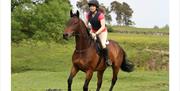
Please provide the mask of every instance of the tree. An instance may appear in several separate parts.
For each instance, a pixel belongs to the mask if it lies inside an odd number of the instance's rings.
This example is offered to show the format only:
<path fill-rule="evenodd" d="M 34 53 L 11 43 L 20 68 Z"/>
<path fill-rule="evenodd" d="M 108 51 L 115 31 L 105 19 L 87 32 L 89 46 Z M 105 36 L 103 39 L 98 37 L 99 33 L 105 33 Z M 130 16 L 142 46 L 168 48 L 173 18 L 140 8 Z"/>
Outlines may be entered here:
<path fill-rule="evenodd" d="M 122 15 L 123 17 L 122 12 L 122 7 L 121 3 L 117 2 L 118 1 L 113 1 L 111 4 L 111 11 L 114 11 L 116 15 L 116 20 L 118 24 L 122 24 Z"/>
<path fill-rule="evenodd" d="M 45 0 L 35 0 L 31 2 L 25 2 L 18 5 L 14 8 L 11 15 L 12 21 L 12 41 L 16 42 L 24 39 L 28 39 L 45 40 L 51 40 L 58 41 L 62 38 L 61 34 L 62 35 L 65 24 L 68 19 L 70 8 L 70 4 L 68 0 L 56 0 L 48 1 L 48 2 Z M 10 2 L 13 3 L 13 2 L 14 1 Z"/>
<path fill-rule="evenodd" d="M 25 3 L 31 3 L 33 1 L 29 0 L 11 0 L 11 11 L 12 11 L 17 7 Z"/>
<path fill-rule="evenodd" d="M 161 28 L 168 29 L 169 31 L 169 25 L 167 23 L 166 25 Z"/>
<path fill-rule="evenodd" d="M 123 11 L 122 10 L 123 14 L 123 19 L 125 20 L 123 20 L 125 25 L 130 25 L 131 24 L 131 20 L 130 19 L 132 15 L 133 11 L 127 3 L 123 2 L 122 6 L 123 8 L 122 7 Z"/>
<path fill-rule="evenodd" d="M 159 28 L 156 24 L 153 28 L 155 29 L 159 29 Z"/>
<path fill-rule="evenodd" d="M 117 15 L 116 20 L 119 25 L 127 25 L 125 26 L 133 24 L 131 20 L 129 19 L 132 17 L 133 11 L 127 3 L 123 2 L 122 4 L 116 1 L 113 1 L 111 4 L 111 11 L 114 11 L 116 15 Z"/>
<path fill-rule="evenodd" d="M 87 0 L 80 0 L 82 1 L 77 1 L 77 2 L 76 6 L 83 11 L 82 12 L 82 13 L 85 12 L 89 11 L 89 8 Z"/>

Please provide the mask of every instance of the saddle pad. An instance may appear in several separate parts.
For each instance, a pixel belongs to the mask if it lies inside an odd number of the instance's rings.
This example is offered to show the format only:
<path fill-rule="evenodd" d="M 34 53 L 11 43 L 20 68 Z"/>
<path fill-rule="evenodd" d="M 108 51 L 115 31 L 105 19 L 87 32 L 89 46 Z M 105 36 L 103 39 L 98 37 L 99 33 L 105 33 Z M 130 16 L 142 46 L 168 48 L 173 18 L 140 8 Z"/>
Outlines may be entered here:
<path fill-rule="evenodd" d="M 109 43 L 108 39 L 105 44 L 108 45 Z"/>

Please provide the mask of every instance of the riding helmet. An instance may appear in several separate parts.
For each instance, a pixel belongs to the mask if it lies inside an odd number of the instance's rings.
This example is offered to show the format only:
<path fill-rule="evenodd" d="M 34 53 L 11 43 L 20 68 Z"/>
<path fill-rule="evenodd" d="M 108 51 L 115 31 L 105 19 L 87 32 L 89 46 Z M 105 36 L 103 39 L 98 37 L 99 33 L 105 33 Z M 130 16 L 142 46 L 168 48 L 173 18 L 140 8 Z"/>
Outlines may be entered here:
<path fill-rule="evenodd" d="M 99 5 L 99 2 L 96 0 L 90 0 L 88 3 L 89 7 L 91 5 L 95 5 L 98 9 Z"/>

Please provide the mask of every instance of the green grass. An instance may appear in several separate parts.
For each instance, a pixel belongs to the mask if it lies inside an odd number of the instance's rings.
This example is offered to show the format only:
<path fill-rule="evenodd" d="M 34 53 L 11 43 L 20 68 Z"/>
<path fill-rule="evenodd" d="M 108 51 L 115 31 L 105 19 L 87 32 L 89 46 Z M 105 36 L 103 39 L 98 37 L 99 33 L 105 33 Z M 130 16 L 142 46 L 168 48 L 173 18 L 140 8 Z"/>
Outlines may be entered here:
<path fill-rule="evenodd" d="M 71 62 L 71 58 L 75 45 L 74 41 L 70 41 L 67 43 L 60 44 L 52 42 L 47 42 L 49 43 L 39 41 L 35 42 L 24 41 L 18 44 L 12 43 L 12 91 L 45 91 L 49 88 L 56 89 L 62 89 L 62 91 L 67 91 L 67 80 L 72 63 Z M 141 67 L 146 67 L 145 63 L 152 58 L 154 58 L 161 63 L 163 59 L 161 54 L 151 52 L 147 52 L 145 49 L 155 50 L 159 50 L 168 51 L 169 47 L 169 43 L 168 36 L 143 35 L 127 34 L 109 33 L 109 39 L 115 40 L 124 48 L 127 53 L 129 59 L 134 62 L 136 66 L 138 65 L 142 66 L 135 69 L 137 70 L 131 73 L 120 72 L 118 76 L 118 80 L 114 89 L 114 91 L 120 91 L 118 90 L 125 91 L 168 91 L 168 79 L 169 81 L 168 71 L 164 70 L 152 71 L 141 69 Z M 85 73 L 79 72 L 75 78 L 72 85 L 73 91 L 82 91 L 82 89 L 85 77 Z M 112 71 L 108 68 L 104 74 L 103 84 L 101 91 L 107 91 L 110 86 L 112 75 Z M 94 75 L 90 83 L 89 87 L 91 91 L 95 91 L 97 78 L 96 77 L 96 72 Z"/>
<path fill-rule="evenodd" d="M 157 64 L 157 68 L 159 68 L 165 64 L 167 64 L 169 59 L 168 58 L 166 54 L 160 52 L 170 52 L 169 51 L 169 36 L 166 35 L 162 36 L 151 35 L 135 34 L 126 34 L 114 33 L 110 33 L 109 35 L 109 39 L 112 39 L 118 41 L 119 45 L 121 45 L 123 47 L 127 54 L 129 59 L 135 63 L 137 67 L 138 65 L 143 69 L 146 69 L 148 61 L 155 60 L 158 65 Z M 158 52 L 153 52 L 153 50 L 155 50 L 160 51 L 157 53 Z M 150 50 L 152 51 L 147 51 L 147 49 Z M 162 62 L 163 61 L 165 62 Z"/>
<path fill-rule="evenodd" d="M 66 44 L 49 43 L 47 46 L 47 43 L 43 42 L 37 42 L 35 47 L 30 44 L 22 43 L 18 46 L 14 44 L 12 44 L 12 72 L 15 73 L 23 71 L 32 70 L 38 70 L 55 71 L 59 71 L 60 68 L 59 65 L 69 66 L 71 62 L 71 58 L 74 48 L 75 44 L 72 41 Z M 153 52 L 147 52 L 145 49 L 159 50 L 168 51 L 169 47 L 168 45 L 169 39 L 168 41 L 168 36 L 163 36 L 143 35 L 139 35 L 129 34 L 131 35 L 124 34 L 110 33 L 109 35 L 109 39 L 112 39 L 118 41 L 119 44 L 124 48 L 127 53 L 129 59 L 136 63 L 143 62 L 145 62 L 151 59 L 152 58 L 156 57 L 156 59 L 161 61 L 163 59 L 160 59 L 161 54 L 155 54 L 155 56 Z M 143 67 L 145 65 L 139 65 Z"/>
<path fill-rule="evenodd" d="M 44 91 L 49 88 L 54 89 L 62 89 L 62 91 L 67 91 L 67 80 L 69 72 L 65 71 L 58 72 L 38 71 L 26 71 L 28 72 L 18 73 L 12 74 L 12 91 Z M 125 91 L 168 91 L 168 72 L 166 71 L 160 71 L 158 72 L 154 71 L 135 71 L 131 73 L 119 72 L 118 79 L 113 91 L 120 91 L 118 90 Z M 72 87 L 73 91 L 82 91 L 83 86 L 85 77 L 85 74 L 81 72 L 79 72 L 74 79 Z M 107 69 L 104 74 L 103 82 L 101 91 L 109 91 L 106 89 L 109 89 L 111 81 L 112 71 L 109 69 Z M 90 91 L 95 91 L 96 87 L 96 83 L 97 79 L 96 77 L 96 73 L 94 73 L 93 77 L 89 85 L 89 87 Z"/>
<path fill-rule="evenodd" d="M 18 46 L 12 45 L 12 73 L 23 72 L 23 71 L 32 70 L 37 70 L 54 71 L 60 71 L 64 70 L 59 65 L 67 66 L 70 65 L 71 61 L 71 57 L 74 49 L 74 47 L 71 42 L 71 44 L 65 44 L 63 45 L 55 43 L 50 43 L 48 47 L 45 42 L 39 42 L 36 47 L 32 47 L 31 45 L 24 45 Z"/>
<path fill-rule="evenodd" d="M 156 32 L 169 33 L 169 29 L 167 28 L 161 28 L 157 29 L 151 28 L 138 28 L 134 27 L 122 26 L 113 26 L 112 29 L 117 32 L 118 31 L 130 31 L 128 32 L 132 31 L 143 32 Z"/>
<path fill-rule="evenodd" d="M 110 33 L 109 35 L 109 39 L 112 39 L 118 41 L 122 46 L 125 45 L 124 47 L 128 46 L 137 47 L 142 49 L 144 48 L 157 49 L 168 50 L 169 48 L 169 36 L 165 35 L 163 36 L 149 35 L 137 34 L 139 35 L 135 34 L 126 34 L 114 33 Z"/>

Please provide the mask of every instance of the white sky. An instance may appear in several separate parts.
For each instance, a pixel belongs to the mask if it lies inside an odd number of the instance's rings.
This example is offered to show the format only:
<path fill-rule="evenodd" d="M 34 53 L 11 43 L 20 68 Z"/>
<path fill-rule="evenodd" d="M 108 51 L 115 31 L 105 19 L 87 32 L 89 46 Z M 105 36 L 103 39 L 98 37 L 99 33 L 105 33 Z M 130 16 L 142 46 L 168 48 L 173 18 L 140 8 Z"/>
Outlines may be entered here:
<path fill-rule="evenodd" d="M 133 15 L 132 20 L 135 21 L 136 25 L 134 26 L 139 27 L 154 27 L 152 26 L 156 25 L 160 27 L 164 26 L 165 24 L 169 24 L 169 1 L 167 0 L 117 0 L 115 1 L 125 2 L 129 4 L 130 6 L 134 11 Z M 110 8 L 110 3 L 115 0 L 97 0 L 100 2 L 98 3 L 103 3 L 105 6 L 109 6 Z M 74 4 L 78 1 L 76 0 L 70 0 L 72 4 L 76 5 Z M 113 22 L 111 23 L 115 24 L 114 23 L 115 18 L 111 17 L 113 18 Z"/>

